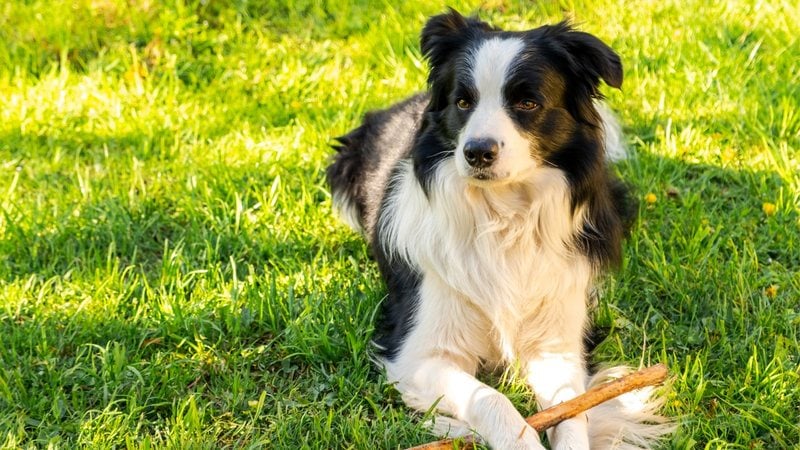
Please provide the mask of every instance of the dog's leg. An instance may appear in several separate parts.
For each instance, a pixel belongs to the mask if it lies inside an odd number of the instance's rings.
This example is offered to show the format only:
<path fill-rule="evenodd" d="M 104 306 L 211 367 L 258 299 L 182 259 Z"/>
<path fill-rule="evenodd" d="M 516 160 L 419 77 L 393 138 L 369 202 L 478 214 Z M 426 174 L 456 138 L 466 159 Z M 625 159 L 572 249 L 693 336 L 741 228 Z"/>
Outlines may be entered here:
<path fill-rule="evenodd" d="M 585 391 L 587 376 L 582 347 L 582 338 L 586 313 L 585 296 L 580 294 L 560 302 L 549 302 L 544 318 L 539 319 L 539 326 L 530 328 L 537 336 L 527 336 L 527 342 L 536 342 L 535 346 L 524 356 L 527 382 L 534 392 L 540 408 L 546 408 L 573 398 Z M 564 421 L 557 426 L 548 430 L 548 437 L 554 450 L 584 450 L 589 448 L 587 415 L 585 413 Z"/>
<path fill-rule="evenodd" d="M 541 409 L 569 400 L 584 392 L 586 376 L 580 354 L 566 353 L 543 353 L 527 363 L 528 381 L 535 393 L 536 399 Z M 548 437 L 554 450 L 580 450 L 589 448 L 587 415 L 583 413 L 571 419 L 565 420 L 555 427 L 548 430 Z"/>
<path fill-rule="evenodd" d="M 385 363 L 388 378 L 401 393 L 406 404 L 421 411 L 428 411 L 434 404 L 437 410 L 466 423 L 495 449 L 544 449 L 536 431 L 528 425 L 507 397 L 476 379 L 474 375 L 477 371 L 479 359 L 488 353 L 489 331 L 486 327 L 487 321 L 463 299 L 443 284 L 427 276 L 420 289 L 420 299 L 414 325 L 408 334 L 395 358 Z"/>
<path fill-rule="evenodd" d="M 494 449 L 530 449 L 543 450 L 537 432 L 528 425 L 506 396 L 479 381 L 447 354 L 414 361 L 406 361 L 402 369 L 396 367 L 389 369 L 390 377 L 396 378 L 396 387 L 401 393 L 406 404 L 421 411 L 425 411 L 435 404 L 437 411 L 450 415 L 466 423 L 479 434 Z"/>

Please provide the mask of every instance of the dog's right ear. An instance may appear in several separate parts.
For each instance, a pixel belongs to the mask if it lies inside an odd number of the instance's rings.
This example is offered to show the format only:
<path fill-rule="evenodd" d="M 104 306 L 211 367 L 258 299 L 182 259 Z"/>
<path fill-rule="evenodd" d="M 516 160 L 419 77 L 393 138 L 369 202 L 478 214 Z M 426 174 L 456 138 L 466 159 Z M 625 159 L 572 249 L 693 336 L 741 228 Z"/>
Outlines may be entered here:
<path fill-rule="evenodd" d="M 444 14 L 433 16 L 428 20 L 421 33 L 420 42 L 423 55 L 429 60 L 432 67 L 436 67 L 442 65 L 453 53 L 461 48 L 464 42 L 463 33 L 468 29 L 469 25 L 466 18 L 454 9 L 450 8 L 448 12 Z"/>
<path fill-rule="evenodd" d="M 486 23 L 472 18 L 466 18 L 454 9 L 450 8 L 447 13 L 431 17 L 423 28 L 420 39 L 422 53 L 428 60 L 430 64 L 430 70 L 428 81 L 433 93 L 430 109 L 436 111 L 442 109 L 447 102 L 445 90 L 450 87 L 440 85 L 443 83 L 447 84 L 447 68 L 448 62 L 452 61 L 454 55 L 461 50 L 469 40 L 469 35 L 478 31 L 487 31 L 493 28 Z"/>

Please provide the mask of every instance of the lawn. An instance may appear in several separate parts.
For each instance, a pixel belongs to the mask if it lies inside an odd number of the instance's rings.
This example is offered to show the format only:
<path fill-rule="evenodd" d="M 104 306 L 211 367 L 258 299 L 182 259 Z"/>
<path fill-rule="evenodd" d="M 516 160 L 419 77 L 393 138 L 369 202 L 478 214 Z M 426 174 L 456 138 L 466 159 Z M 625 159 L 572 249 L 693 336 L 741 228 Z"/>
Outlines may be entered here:
<path fill-rule="evenodd" d="M 367 357 L 373 317 L 385 290 L 363 241 L 333 215 L 324 176 L 332 138 L 354 127 L 363 113 L 425 88 L 426 67 L 416 37 L 427 16 L 444 10 L 445 4 L 426 2 L 195 0 L 7 0 L 0 4 L 0 444 L 5 448 L 398 448 L 430 441 L 421 416 L 408 410 Z M 615 168 L 634 187 L 643 207 L 626 248 L 624 267 L 606 281 L 595 321 L 608 332 L 594 359 L 632 364 L 665 362 L 673 373 L 666 412 L 681 423 L 665 449 L 799 449 L 800 444 L 800 47 L 797 2 L 599 1 L 532 2 L 488 0 L 447 3 L 509 29 L 524 29 L 568 17 L 618 50 L 626 69 L 622 92 L 604 89 L 626 129 L 632 157 Z M 491 374 L 524 413 L 535 407 L 529 392 L 511 378 Z"/>

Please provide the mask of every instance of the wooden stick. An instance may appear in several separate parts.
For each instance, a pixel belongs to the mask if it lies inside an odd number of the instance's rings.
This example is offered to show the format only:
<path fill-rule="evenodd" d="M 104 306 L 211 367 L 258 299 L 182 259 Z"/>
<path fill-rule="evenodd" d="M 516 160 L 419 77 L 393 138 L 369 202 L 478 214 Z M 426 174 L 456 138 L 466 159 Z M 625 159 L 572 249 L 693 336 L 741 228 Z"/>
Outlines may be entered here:
<path fill-rule="evenodd" d="M 584 393 L 572 399 L 538 412 L 525 420 L 539 433 L 565 420 L 573 417 L 591 408 L 620 395 L 637 389 L 662 383 L 666 378 L 668 374 L 666 366 L 662 364 L 658 364 L 593 387 Z M 454 439 L 444 439 L 414 447 L 407 450 L 448 450 L 453 449 Z M 460 439 L 460 449 L 474 449 L 475 440 L 471 434 Z"/>

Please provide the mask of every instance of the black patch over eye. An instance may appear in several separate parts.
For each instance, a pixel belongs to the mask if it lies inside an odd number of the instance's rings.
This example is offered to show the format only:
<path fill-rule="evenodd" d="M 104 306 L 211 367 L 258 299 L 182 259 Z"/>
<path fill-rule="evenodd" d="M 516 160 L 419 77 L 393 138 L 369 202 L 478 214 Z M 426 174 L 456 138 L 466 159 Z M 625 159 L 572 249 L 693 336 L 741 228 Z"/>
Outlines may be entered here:
<path fill-rule="evenodd" d="M 523 99 L 516 103 L 514 107 L 517 109 L 526 111 L 530 111 L 535 109 L 538 108 L 539 104 L 532 100 L 528 99 Z"/>

